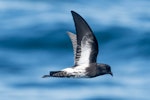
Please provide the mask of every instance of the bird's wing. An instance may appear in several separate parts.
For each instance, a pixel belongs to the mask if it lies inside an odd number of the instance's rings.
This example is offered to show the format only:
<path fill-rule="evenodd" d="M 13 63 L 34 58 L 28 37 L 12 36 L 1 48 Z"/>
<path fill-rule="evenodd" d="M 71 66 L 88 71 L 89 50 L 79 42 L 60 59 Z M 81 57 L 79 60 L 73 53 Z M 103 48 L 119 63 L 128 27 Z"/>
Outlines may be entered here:
<path fill-rule="evenodd" d="M 71 32 L 67 32 L 67 33 L 71 40 L 73 46 L 74 56 L 74 64 L 75 62 L 76 55 L 77 43 L 77 38 L 76 34 L 75 34 Z"/>
<path fill-rule="evenodd" d="M 97 59 L 98 49 L 98 43 L 91 29 L 87 23 L 80 15 L 73 11 L 71 11 L 75 25 L 76 29 L 77 39 L 77 45 L 76 52 L 75 61 L 75 65 L 81 65 L 85 64 L 89 65 L 91 63 L 95 63 Z"/>

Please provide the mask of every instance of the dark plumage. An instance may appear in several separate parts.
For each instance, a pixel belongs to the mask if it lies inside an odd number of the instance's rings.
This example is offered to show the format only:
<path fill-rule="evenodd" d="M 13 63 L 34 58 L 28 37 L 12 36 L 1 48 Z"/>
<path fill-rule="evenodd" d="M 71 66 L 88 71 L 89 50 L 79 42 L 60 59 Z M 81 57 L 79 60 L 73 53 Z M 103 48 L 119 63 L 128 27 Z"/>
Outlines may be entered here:
<path fill-rule="evenodd" d="M 74 54 L 74 66 L 69 68 L 66 68 L 60 71 L 50 71 L 50 74 L 48 75 L 44 75 L 43 78 L 48 77 L 65 77 L 86 78 L 91 78 L 102 75 L 107 74 L 109 74 L 113 76 L 110 66 L 106 64 L 99 64 L 95 61 L 97 61 L 98 49 L 98 43 L 95 36 L 94 35 L 91 29 L 87 23 L 80 15 L 73 11 L 71 11 L 75 25 L 76 30 L 76 34 L 69 32 L 68 33 L 69 36 L 71 40 L 73 46 Z"/>

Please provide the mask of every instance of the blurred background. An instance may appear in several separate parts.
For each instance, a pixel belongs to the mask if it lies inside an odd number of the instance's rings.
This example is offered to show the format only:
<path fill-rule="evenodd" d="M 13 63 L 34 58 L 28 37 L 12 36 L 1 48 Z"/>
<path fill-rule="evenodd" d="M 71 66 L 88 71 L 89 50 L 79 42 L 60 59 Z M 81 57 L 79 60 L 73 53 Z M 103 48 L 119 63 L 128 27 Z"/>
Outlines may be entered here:
<path fill-rule="evenodd" d="M 150 0 L 93 0 L 89 1 L 85 0 L 26 0 L 1 0 L 0 3 L 0 99 L 3 100 L 150 100 L 149 92 L 150 94 L 150 53 Z M 108 64 L 111 66 L 114 77 L 107 75 L 102 76 L 91 79 L 83 79 L 49 78 L 43 79 L 42 76 L 49 73 L 50 70 L 59 70 L 73 65 L 73 52 L 72 45 L 69 38 L 66 33 L 68 31 L 75 33 L 75 29 L 72 17 L 70 11 L 73 10 L 80 14 L 86 20 L 93 30 L 99 42 L 99 49 L 98 62 Z"/>

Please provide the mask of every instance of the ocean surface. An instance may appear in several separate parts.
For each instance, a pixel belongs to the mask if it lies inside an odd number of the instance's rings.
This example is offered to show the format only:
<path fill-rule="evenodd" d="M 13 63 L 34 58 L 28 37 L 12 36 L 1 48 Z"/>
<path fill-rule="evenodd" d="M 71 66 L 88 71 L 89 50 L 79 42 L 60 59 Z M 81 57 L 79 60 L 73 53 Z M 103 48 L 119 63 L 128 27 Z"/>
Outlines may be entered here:
<path fill-rule="evenodd" d="M 150 29 L 150 0 L 90 0 L 25 0 L 1 0 L 0 3 L 0 100 L 150 100 Z M 73 10 L 80 14 L 89 24 L 94 32 L 99 43 L 99 54 L 96 60 L 100 63 L 105 63 L 111 66 L 114 76 L 107 75 L 101 76 L 95 78 L 87 79 L 59 78 L 40 78 L 44 75 L 49 73 L 49 71 L 60 70 L 67 67 L 71 67 L 74 63 L 73 58 L 73 51 L 71 42 L 66 33 L 68 31 L 75 33 L 75 29 L 72 17 L 70 11 Z"/>

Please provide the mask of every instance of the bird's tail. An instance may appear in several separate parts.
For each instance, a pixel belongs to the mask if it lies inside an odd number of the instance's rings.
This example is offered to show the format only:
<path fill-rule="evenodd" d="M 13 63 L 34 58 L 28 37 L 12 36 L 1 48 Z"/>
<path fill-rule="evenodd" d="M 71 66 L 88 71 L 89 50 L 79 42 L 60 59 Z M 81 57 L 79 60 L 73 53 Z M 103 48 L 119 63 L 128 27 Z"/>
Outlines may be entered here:
<path fill-rule="evenodd" d="M 45 75 L 41 78 L 54 77 L 68 77 L 66 78 L 74 77 L 74 75 L 67 74 L 67 72 L 63 71 L 50 71 L 49 75 Z"/>
<path fill-rule="evenodd" d="M 51 71 L 50 74 L 51 77 L 65 77 L 68 78 L 73 77 L 75 76 L 67 73 L 68 72 L 62 71 Z"/>
<path fill-rule="evenodd" d="M 61 71 L 50 71 L 49 75 L 45 75 L 41 78 L 53 77 L 60 77 L 62 75 L 59 75 L 63 72 Z"/>
<path fill-rule="evenodd" d="M 63 71 L 51 71 L 50 74 L 51 77 L 66 77 L 67 75 L 67 73 Z"/>
<path fill-rule="evenodd" d="M 55 77 L 60 76 L 57 74 L 59 74 L 63 71 L 50 71 L 50 76 Z"/>

